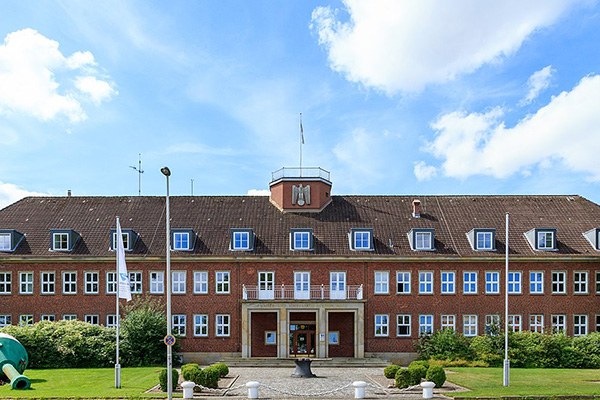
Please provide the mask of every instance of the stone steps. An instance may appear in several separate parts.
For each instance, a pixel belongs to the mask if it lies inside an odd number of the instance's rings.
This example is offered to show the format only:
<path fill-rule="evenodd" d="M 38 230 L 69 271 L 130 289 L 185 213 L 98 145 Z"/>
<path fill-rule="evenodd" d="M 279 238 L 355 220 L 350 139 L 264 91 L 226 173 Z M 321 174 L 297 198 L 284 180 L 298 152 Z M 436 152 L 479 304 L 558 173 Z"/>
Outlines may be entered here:
<path fill-rule="evenodd" d="M 384 360 L 377 358 L 332 358 L 327 360 L 319 359 L 313 361 L 312 366 L 317 368 L 321 367 L 325 368 L 344 367 L 353 367 L 357 368 L 366 367 L 381 367 L 383 368 L 389 365 L 390 363 Z M 293 368 L 294 364 L 293 359 L 263 358 L 261 357 L 248 358 L 234 357 L 227 357 L 220 360 L 230 367 L 258 367 L 281 368 Z"/>

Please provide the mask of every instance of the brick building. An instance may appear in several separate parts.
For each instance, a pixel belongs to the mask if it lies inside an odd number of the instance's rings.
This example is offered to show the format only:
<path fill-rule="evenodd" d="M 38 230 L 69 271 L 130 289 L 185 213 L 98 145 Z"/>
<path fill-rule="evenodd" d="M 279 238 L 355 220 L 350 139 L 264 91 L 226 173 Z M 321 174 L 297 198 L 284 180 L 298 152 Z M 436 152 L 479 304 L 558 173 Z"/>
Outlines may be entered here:
<path fill-rule="evenodd" d="M 600 207 L 581 196 L 332 196 L 329 172 L 319 169 L 282 169 L 273 174 L 270 197 L 234 196 L 174 196 L 170 203 L 173 331 L 179 335 L 185 360 L 210 360 L 226 356 L 286 358 L 291 356 L 396 358 L 414 351 L 413 344 L 419 334 L 450 327 L 468 336 L 480 335 L 503 318 L 505 281 L 505 213 L 510 212 L 509 325 L 513 330 L 550 331 L 561 330 L 572 336 L 600 330 Z M 165 297 L 165 199 L 161 197 L 66 197 L 29 197 L 0 210 L 0 325 L 74 318 L 109 326 L 115 323 L 115 216 L 120 217 L 133 296 Z"/>

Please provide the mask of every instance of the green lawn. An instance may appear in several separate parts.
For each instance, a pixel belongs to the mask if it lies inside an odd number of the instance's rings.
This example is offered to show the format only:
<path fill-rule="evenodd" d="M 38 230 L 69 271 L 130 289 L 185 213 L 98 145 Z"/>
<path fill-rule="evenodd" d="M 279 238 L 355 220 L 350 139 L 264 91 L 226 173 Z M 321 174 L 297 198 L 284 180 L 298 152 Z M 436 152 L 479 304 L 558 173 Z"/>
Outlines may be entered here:
<path fill-rule="evenodd" d="M 144 392 L 157 384 L 160 367 L 146 367 L 142 368 L 123 368 L 121 374 L 122 389 L 114 389 L 114 369 L 110 368 L 98 369 L 66 369 L 26 370 L 25 374 L 31 381 L 31 390 L 12 390 L 9 385 L 0 386 L 0 398 L 21 398 L 34 397 L 38 398 L 61 397 L 78 397 L 82 398 L 89 397 L 114 398 L 139 397 L 166 397 L 161 393 L 144 394 Z"/>
<path fill-rule="evenodd" d="M 467 392 L 447 393 L 448 395 L 456 397 L 474 397 L 478 396 L 489 397 L 515 396 L 554 395 L 600 395 L 600 369 L 593 370 L 561 369 L 530 369 L 510 368 L 510 384 L 507 388 L 503 386 L 503 368 L 447 368 L 447 380 L 471 390 Z"/>

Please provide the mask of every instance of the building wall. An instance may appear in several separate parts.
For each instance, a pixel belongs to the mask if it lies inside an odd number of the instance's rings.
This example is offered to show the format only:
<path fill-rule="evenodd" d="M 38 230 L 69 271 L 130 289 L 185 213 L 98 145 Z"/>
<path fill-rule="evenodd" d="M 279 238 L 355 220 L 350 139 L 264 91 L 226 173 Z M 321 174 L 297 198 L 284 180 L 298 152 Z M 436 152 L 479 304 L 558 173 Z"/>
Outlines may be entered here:
<path fill-rule="evenodd" d="M 329 357 L 354 357 L 354 314 L 347 312 L 330 312 L 328 315 L 328 323 L 329 321 L 328 332 L 335 331 L 339 332 L 339 344 L 335 345 L 329 345 L 328 352 Z"/>
<path fill-rule="evenodd" d="M 251 335 L 252 357 L 277 357 L 277 344 L 266 344 L 265 339 L 265 331 L 277 331 L 277 313 L 261 312 L 253 312 L 251 315 Z"/>

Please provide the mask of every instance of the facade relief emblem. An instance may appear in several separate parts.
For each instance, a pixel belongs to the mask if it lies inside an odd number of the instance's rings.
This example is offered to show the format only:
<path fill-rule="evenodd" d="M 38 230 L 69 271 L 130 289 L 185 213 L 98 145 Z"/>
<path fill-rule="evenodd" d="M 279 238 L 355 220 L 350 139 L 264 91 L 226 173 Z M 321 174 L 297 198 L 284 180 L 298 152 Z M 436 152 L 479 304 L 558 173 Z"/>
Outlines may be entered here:
<path fill-rule="evenodd" d="M 302 206 L 306 205 L 310 205 L 310 185 L 305 185 L 299 184 L 301 185 L 292 185 L 292 204 Z"/>

